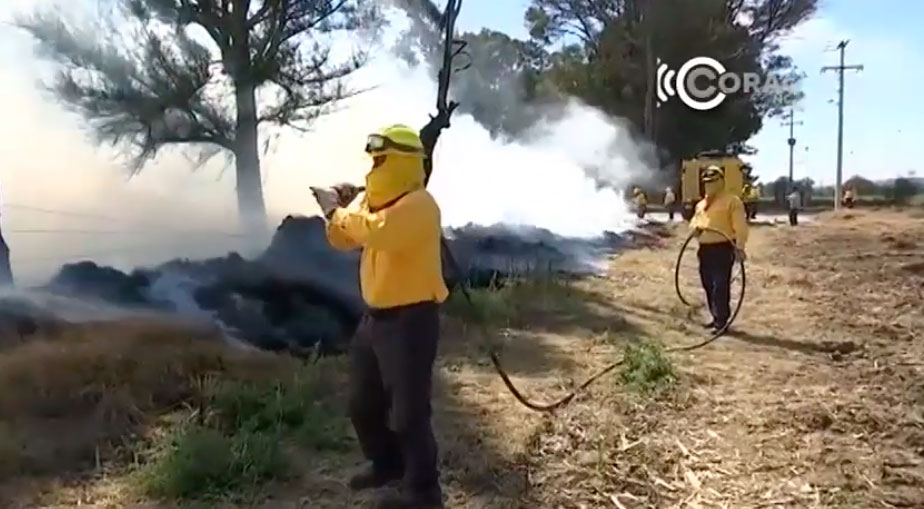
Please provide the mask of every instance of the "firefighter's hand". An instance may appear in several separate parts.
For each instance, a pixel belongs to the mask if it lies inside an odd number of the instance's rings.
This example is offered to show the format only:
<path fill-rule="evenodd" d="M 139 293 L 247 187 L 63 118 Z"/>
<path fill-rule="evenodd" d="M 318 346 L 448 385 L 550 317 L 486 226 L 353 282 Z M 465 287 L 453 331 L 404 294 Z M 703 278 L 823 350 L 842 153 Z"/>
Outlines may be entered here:
<path fill-rule="evenodd" d="M 352 203 L 358 194 L 365 189 L 350 183 L 341 183 L 336 185 L 332 188 L 338 195 L 338 205 L 342 207 L 346 207 Z"/>
<path fill-rule="evenodd" d="M 693 235 L 698 238 L 702 235 L 704 229 L 697 227 L 693 229 Z"/>
<path fill-rule="evenodd" d="M 737 258 L 742 261 L 747 261 L 747 255 L 744 249 L 736 247 L 735 251 L 736 255 Z"/>
<path fill-rule="evenodd" d="M 310 187 L 312 193 L 321 209 L 322 212 L 325 218 L 329 218 L 333 212 L 339 205 L 339 194 L 335 189 L 331 188 Z"/>

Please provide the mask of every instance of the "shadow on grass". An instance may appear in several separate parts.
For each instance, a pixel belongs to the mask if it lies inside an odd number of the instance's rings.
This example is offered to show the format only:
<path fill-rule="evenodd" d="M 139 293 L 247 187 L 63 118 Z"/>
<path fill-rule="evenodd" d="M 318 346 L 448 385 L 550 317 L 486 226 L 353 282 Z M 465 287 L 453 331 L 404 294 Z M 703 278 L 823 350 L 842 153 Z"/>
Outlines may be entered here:
<path fill-rule="evenodd" d="M 583 278 L 553 277 L 538 277 L 509 282 L 501 285 L 469 290 L 473 303 L 469 303 L 460 291 L 455 292 L 443 308 L 447 315 L 473 325 L 480 322 L 496 328 L 511 328 L 560 334 L 597 334 L 619 331 L 631 332 L 631 326 L 623 317 L 615 303 L 602 294 L 588 289 L 587 280 Z"/>
<path fill-rule="evenodd" d="M 804 354 L 813 355 L 825 355 L 838 354 L 843 355 L 851 353 L 858 349 L 858 345 L 850 341 L 840 342 L 833 342 L 827 341 L 818 343 L 809 341 L 800 341 L 792 339 L 775 337 L 776 336 L 753 334 L 732 328 L 726 335 L 740 340 L 753 345 L 780 348 Z"/>

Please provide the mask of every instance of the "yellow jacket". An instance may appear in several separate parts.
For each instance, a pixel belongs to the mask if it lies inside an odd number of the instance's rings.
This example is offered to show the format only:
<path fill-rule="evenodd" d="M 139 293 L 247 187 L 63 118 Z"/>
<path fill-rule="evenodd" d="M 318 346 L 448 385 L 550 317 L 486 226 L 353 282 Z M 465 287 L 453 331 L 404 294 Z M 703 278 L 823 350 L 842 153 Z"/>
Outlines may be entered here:
<path fill-rule="evenodd" d="M 370 307 L 381 309 L 428 301 L 444 302 L 449 295 L 443 279 L 441 261 L 441 219 L 439 207 L 429 192 L 421 188 L 406 194 L 391 206 L 377 212 L 370 212 L 365 195 L 358 198 L 347 208 L 336 209 L 327 226 L 327 237 L 333 248 L 341 250 L 363 249 L 360 267 L 360 282 L 363 299 Z"/>
<path fill-rule="evenodd" d="M 647 196 L 642 192 L 640 192 L 635 195 L 634 200 L 636 206 L 643 206 L 647 205 Z"/>
<path fill-rule="evenodd" d="M 697 203 L 694 215 L 690 223 L 690 228 L 710 228 L 718 230 L 726 234 L 729 238 L 733 239 L 739 248 L 744 249 L 749 235 L 749 228 L 746 215 L 742 201 L 736 196 L 727 192 L 722 192 L 711 199 L 704 199 Z M 717 233 L 704 230 L 699 238 L 699 244 L 709 244 L 727 242 L 726 238 Z"/>

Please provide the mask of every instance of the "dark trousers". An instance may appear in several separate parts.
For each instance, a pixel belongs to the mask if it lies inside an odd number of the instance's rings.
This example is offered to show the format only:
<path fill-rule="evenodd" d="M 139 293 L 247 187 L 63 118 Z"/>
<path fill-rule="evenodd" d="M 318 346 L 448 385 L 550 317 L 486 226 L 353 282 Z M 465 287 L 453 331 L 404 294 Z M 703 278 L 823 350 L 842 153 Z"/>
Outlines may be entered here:
<path fill-rule="evenodd" d="M 676 210 L 676 206 L 672 204 L 671 204 L 667 206 L 668 217 L 669 221 L 673 221 Z"/>
<path fill-rule="evenodd" d="M 438 304 L 429 302 L 382 310 L 371 310 L 362 319 L 351 344 L 351 353 L 349 410 L 351 419 L 363 453 L 376 469 L 388 470 L 393 469 L 403 470 L 405 488 L 412 491 L 426 491 L 438 485 L 437 447 L 431 426 L 432 371 L 436 354 L 439 331 Z"/>
<path fill-rule="evenodd" d="M 698 254 L 700 277 L 706 296 L 708 306 L 717 326 L 722 326 L 727 322 L 730 316 L 730 291 L 732 271 L 735 259 L 735 250 L 734 245 L 728 242 L 711 244 L 703 244 L 699 246 Z"/>
<path fill-rule="evenodd" d="M 791 226 L 796 226 L 798 223 L 798 209 L 792 208 L 789 211 L 789 222 Z"/>

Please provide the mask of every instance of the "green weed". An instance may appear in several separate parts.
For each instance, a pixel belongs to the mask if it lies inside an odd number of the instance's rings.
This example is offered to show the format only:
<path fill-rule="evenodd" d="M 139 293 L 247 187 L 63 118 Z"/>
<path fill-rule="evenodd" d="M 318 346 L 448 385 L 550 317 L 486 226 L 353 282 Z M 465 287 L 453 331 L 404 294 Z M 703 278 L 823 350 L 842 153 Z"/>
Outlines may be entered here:
<path fill-rule="evenodd" d="M 168 498 L 191 499 L 223 498 L 253 491 L 262 483 L 273 478 L 285 477 L 289 471 L 286 444 L 319 451 L 341 451 L 352 444 L 346 420 L 341 413 L 326 403 L 318 383 L 318 377 L 311 373 L 299 373 L 289 380 L 269 382 L 237 381 L 218 383 L 207 403 L 206 414 L 199 424 L 184 429 L 175 435 L 169 444 L 142 473 L 145 489 L 151 495 Z"/>
<path fill-rule="evenodd" d="M 674 366 L 671 360 L 661 347 L 653 343 L 643 342 L 642 343 L 626 345 L 622 374 L 622 380 L 626 385 L 634 388 L 644 393 L 652 393 L 671 387 L 676 382 L 677 378 Z"/>
<path fill-rule="evenodd" d="M 215 429 L 194 426 L 180 432 L 175 436 L 165 454 L 154 462 L 145 479 L 145 487 L 151 495 L 172 498 L 193 498 L 220 497 L 235 493 L 246 491 L 268 479 L 285 475 L 288 465 L 280 445 L 279 437 L 269 433 L 250 433 L 244 432 L 228 436 Z"/>

